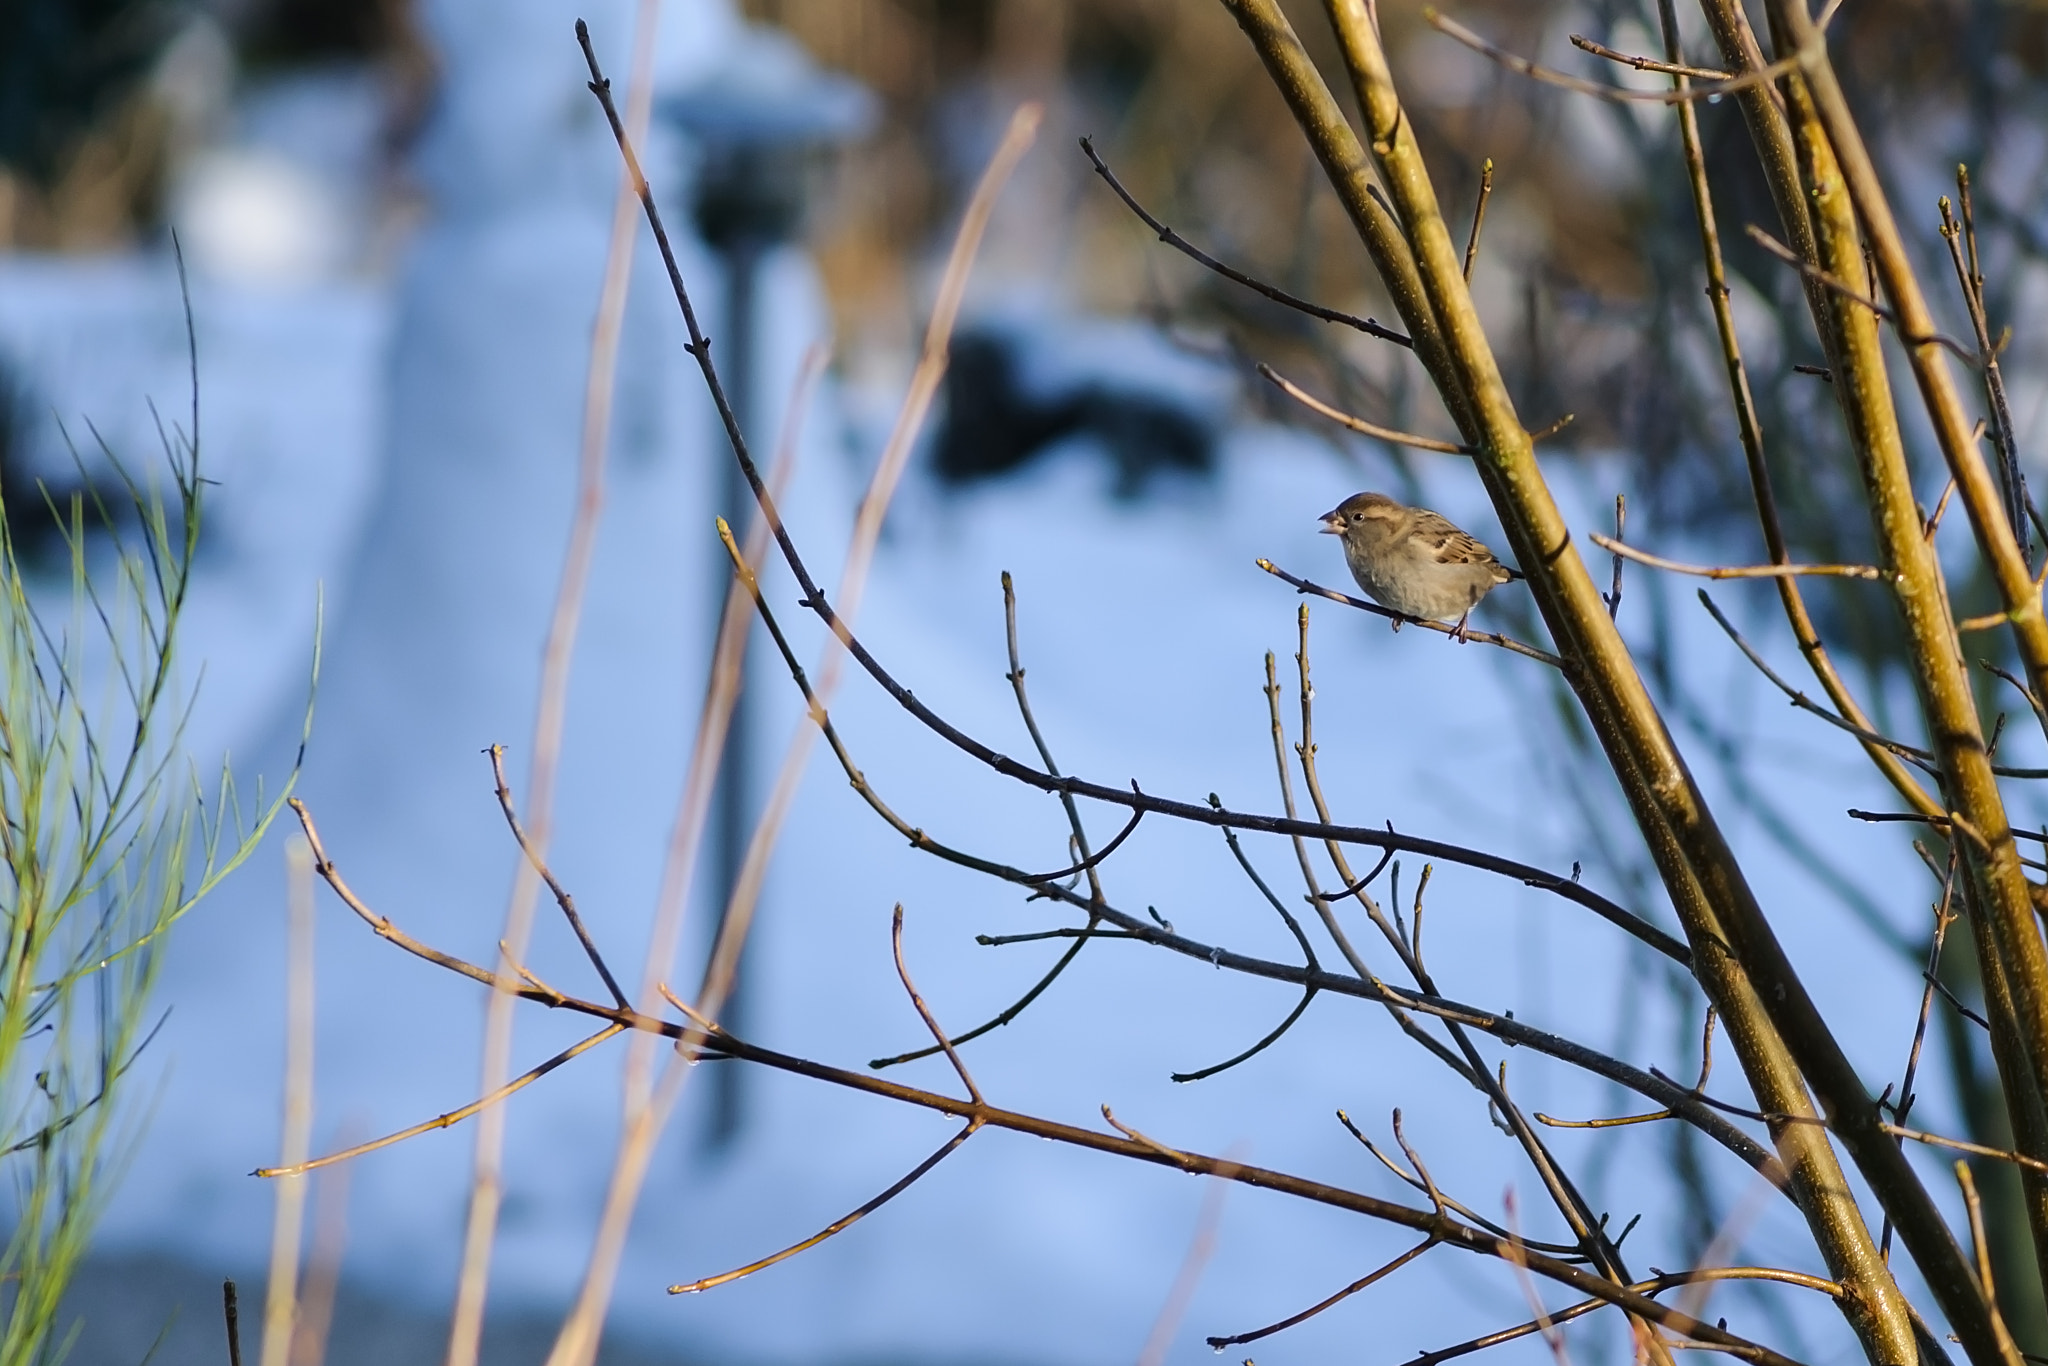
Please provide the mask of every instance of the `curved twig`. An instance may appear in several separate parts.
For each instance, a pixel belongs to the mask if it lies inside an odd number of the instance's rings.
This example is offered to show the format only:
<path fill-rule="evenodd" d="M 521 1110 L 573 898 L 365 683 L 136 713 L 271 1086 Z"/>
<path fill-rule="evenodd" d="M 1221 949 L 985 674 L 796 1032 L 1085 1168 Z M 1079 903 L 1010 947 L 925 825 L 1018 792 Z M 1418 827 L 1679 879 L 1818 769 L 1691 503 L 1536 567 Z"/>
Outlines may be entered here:
<path fill-rule="evenodd" d="M 850 649 L 891 696 L 943 739 L 998 772 L 1050 793 L 1066 793 L 1215 827 L 1328 840 L 1412 853 L 1510 877 L 1584 907 L 1685 967 L 1691 964 L 1690 947 L 1638 916 L 1569 878 L 1511 860 L 1444 842 L 1400 834 L 1389 825 L 1385 830 L 1236 812 L 1220 805 L 1208 807 L 1034 770 L 992 750 L 938 717 L 888 675 L 849 631 Z M 875 809 L 922 849 L 939 846 L 881 804 L 831 725 L 829 714 L 819 707 L 802 668 L 765 599 L 756 591 L 753 599 L 790 672 L 851 783 Z M 1022 871 L 966 854 L 951 861 L 1018 883 L 1029 883 Z M 1304 583 L 1270 566 L 1268 571 L 1298 585 Z M 1309 584 L 1307 590 L 1329 596 L 1328 591 Z M 1338 595 L 1336 600 L 1370 606 Z M 1065 900 L 1048 887 L 1044 894 Z"/>
<path fill-rule="evenodd" d="M 1227 265 L 1202 251 L 1155 217 L 1123 186 L 1096 151 L 1091 136 L 1078 139 L 1081 148 L 1093 164 L 1095 170 L 1133 214 L 1157 235 L 1160 241 L 1174 248 L 1206 268 L 1283 306 L 1327 322 L 1337 323 L 1409 349 L 1414 345 L 1408 337 L 1367 317 L 1360 317 L 1311 303 Z"/>
<path fill-rule="evenodd" d="M 1049 873 L 1027 875 L 1026 881 L 1043 883 L 1060 882 L 1084 872 L 1092 871 L 1111 855 L 1135 830 L 1145 814 L 1145 809 L 1138 807 L 1120 832 L 1099 851 L 1066 868 Z"/>
<path fill-rule="evenodd" d="M 1191 1073 L 1172 1073 L 1168 1078 L 1175 1083 L 1184 1083 L 1202 1080 L 1230 1069 L 1266 1050 L 1288 1032 L 1304 1013 L 1317 994 L 1317 989 L 1312 985 L 1304 990 L 1302 997 L 1281 1023 L 1251 1047 L 1225 1061 Z"/>
<path fill-rule="evenodd" d="M 1367 874 L 1338 891 L 1321 894 L 1319 899 L 1334 901 L 1347 899 L 1368 888 L 1388 865 L 1397 852 L 1391 848 L 1384 851 L 1380 859 Z"/>
<path fill-rule="evenodd" d="M 1932 751 L 1905 743 L 1858 725 L 1816 703 L 1799 690 L 1794 688 L 1764 661 L 1761 655 L 1732 624 L 1703 588 L 1698 596 L 1717 623 L 1758 670 L 1786 696 L 1793 706 L 1816 716 L 1868 745 L 1884 750 L 1938 777 L 1939 769 Z M 1991 769 L 1997 775 L 2021 779 L 2048 779 L 2048 768 L 2022 768 L 1992 763 Z"/>
<path fill-rule="evenodd" d="M 1383 1003 L 1390 1001 L 1410 1010 L 1449 1019 L 1588 1071 L 1680 1111 L 1680 1116 L 1763 1175 L 1781 1190 L 1787 1186 L 1783 1167 L 1772 1153 L 1675 1083 L 1587 1047 L 1507 1017 L 1432 995 L 1402 992 L 1381 983 L 1264 960 L 1194 941 L 1107 906 L 1097 913 L 1134 937 L 1215 968 Z M 901 1098 L 911 1090 L 883 1080 L 804 1063 L 747 1044 L 705 1022 L 677 1024 L 630 1010 L 515 986 L 514 993 L 530 1001 L 685 1042 L 705 1055 L 736 1057 L 815 1075 L 858 1089 Z M 409 953 L 495 990 L 501 984 L 494 973 L 414 939 L 360 901 L 327 856 L 305 803 L 291 803 L 315 856 L 315 871 L 380 936 Z M 971 857 L 947 850 L 952 859 L 971 867 Z M 940 1109 L 964 1103 L 947 1101 Z"/>
<path fill-rule="evenodd" d="M 1868 309 L 1897 330 L 1902 341 L 1910 345 L 1937 344 L 1949 351 L 1971 368 L 1981 369 L 1980 357 L 1961 343 L 1940 333 L 1917 336 L 1906 333 L 1894 311 L 1839 277 L 1807 261 L 1761 228 L 1751 223 L 1744 228 L 1749 237 L 1768 252 L 1824 288 Z"/>
<path fill-rule="evenodd" d="M 1404 1266 L 1437 1245 L 1438 1240 L 1431 1236 L 1375 1270 L 1313 1306 L 1278 1322 L 1246 1333 L 1227 1336 L 1211 1336 L 1205 1340 L 1213 1350 L 1220 1353 L 1227 1347 L 1249 1343 L 1282 1331 L 1315 1316 Z"/>
<path fill-rule="evenodd" d="M 811 1237 L 770 1256 L 731 1271 L 690 1283 L 670 1285 L 666 1292 L 672 1295 L 699 1293 L 746 1277 L 799 1254 L 837 1234 L 888 1202 L 925 1175 L 982 1127 L 982 1120 L 972 1118 L 965 1127 L 898 1181 L 864 1204 Z"/>
<path fill-rule="evenodd" d="M 518 845 L 534 870 L 549 888 L 591 963 L 618 1005 L 626 1005 L 628 1001 L 591 937 L 575 906 L 573 898 L 558 881 L 541 855 L 532 845 L 518 817 L 504 768 L 504 745 L 494 743 L 485 752 L 489 757 L 496 786 L 496 795 L 506 821 Z M 512 960 L 511 950 L 506 948 L 507 962 Z"/>
<path fill-rule="evenodd" d="M 1469 445 L 1403 432 L 1380 426 L 1337 409 L 1316 398 L 1281 375 L 1269 364 L 1261 362 L 1255 367 L 1258 373 L 1298 404 L 1355 432 L 1393 444 L 1448 454 L 1475 455 L 1478 449 Z"/>
<path fill-rule="evenodd" d="M 1542 83 L 1617 103 L 1641 102 L 1673 105 L 1703 99 L 1713 99 L 1755 85 L 1769 82 L 1798 68 L 1799 58 L 1791 56 L 1758 70 L 1685 89 L 1637 90 L 1601 84 L 1548 68 L 1500 48 L 1436 11 L 1433 7 L 1425 7 L 1422 17 L 1434 28 L 1503 67 Z"/>
<path fill-rule="evenodd" d="M 1683 574 L 1714 579 L 1773 578 L 1792 576 L 1822 576 L 1877 580 L 1885 577 L 1885 571 L 1874 566 L 1850 564 L 1820 564 L 1816 565 L 1770 564 L 1743 566 L 1706 566 L 1683 563 L 1654 555 L 1599 533 L 1587 533 L 1591 541 L 1619 557 L 1623 557 L 1650 567 Z"/>
<path fill-rule="evenodd" d="M 1328 588 L 1285 571 L 1267 559 L 1254 560 L 1259 568 L 1296 588 L 1298 593 L 1318 597 L 1395 621 L 1472 642 L 1493 645 L 1567 671 L 1570 667 L 1563 658 L 1500 634 L 1467 629 L 1462 632 L 1445 623 L 1410 616 L 1362 599 Z"/>
<path fill-rule="evenodd" d="M 901 982 L 913 1006 L 930 1031 L 938 1047 L 943 1050 L 973 1101 L 978 1105 L 983 1103 L 983 1098 L 972 1076 L 950 1040 L 940 1027 L 915 986 L 904 957 L 902 940 L 903 912 L 901 903 L 897 903 L 892 914 L 891 942 L 894 961 Z"/>
<path fill-rule="evenodd" d="M 1731 74 L 1717 69 L 1694 67 L 1621 52 L 1578 34 L 1571 34 L 1568 39 L 1574 46 L 1593 55 L 1631 67 L 1637 70 L 1684 76 L 1694 80 L 1723 81 L 1731 78 Z"/>
<path fill-rule="evenodd" d="M 1708 1281 L 1735 1280 L 1758 1280 L 1782 1283 L 1810 1289 L 1840 1300 L 1844 1293 L 1840 1284 L 1801 1272 L 1761 1267 L 1727 1267 L 1663 1274 L 1630 1288 L 1653 1296 L 1669 1289 Z M 1443 1349 L 1422 1353 L 1401 1366 L 1430 1366 L 1540 1332 L 1544 1321 L 1534 1320 L 1492 1333 Z M 1554 1324 L 1577 1318 L 1604 1306 L 1604 1301 L 1588 1300 L 1545 1315 L 1547 1322 Z"/>
<path fill-rule="evenodd" d="M 1251 864 L 1234 832 L 1226 827 L 1223 832 L 1227 845 L 1248 878 L 1278 914 L 1297 942 L 1303 953 L 1306 964 L 1312 969 L 1319 969 L 1320 965 L 1311 942 L 1294 916 Z M 1393 850 L 1384 851 L 1379 867 L 1383 867 L 1393 856 Z M 1218 794 L 1210 793 L 1211 805 L 1221 806 Z"/>
<path fill-rule="evenodd" d="M 586 1051 L 625 1030 L 628 1025 L 614 1022 L 490 1093 L 467 1105 L 406 1129 L 324 1156 L 284 1167 L 256 1169 L 252 1174 L 263 1179 L 295 1176 L 357 1157 L 432 1130 L 447 1128 L 501 1101 Z"/>
<path fill-rule="evenodd" d="M 1905 822 L 1926 824 L 1935 829 L 1947 829 L 1951 827 L 1948 819 L 1921 815 L 1913 812 L 1872 812 L 1850 807 L 1846 812 L 1848 816 L 1861 821 L 1873 823 Z M 2012 833 L 2016 838 L 2048 843 L 2048 833 L 2038 832 L 2015 828 Z"/>
<path fill-rule="evenodd" d="M 1429 1194 L 1432 1183 L 1404 1170 L 1367 1137 L 1361 1131 L 1341 1107 L 1334 1113 L 1346 1130 L 1395 1176 L 1418 1191 Z M 1438 1190 L 1435 1195 L 1444 1205 L 1470 1222 L 1506 1238 L 1514 1236 L 1506 1227 L 1474 1211 L 1454 1198 Z M 1582 1249 L 1573 1245 L 1540 1242 L 1524 1239 L 1525 1245 L 1570 1261 L 1583 1263 L 1591 1260 Z"/>

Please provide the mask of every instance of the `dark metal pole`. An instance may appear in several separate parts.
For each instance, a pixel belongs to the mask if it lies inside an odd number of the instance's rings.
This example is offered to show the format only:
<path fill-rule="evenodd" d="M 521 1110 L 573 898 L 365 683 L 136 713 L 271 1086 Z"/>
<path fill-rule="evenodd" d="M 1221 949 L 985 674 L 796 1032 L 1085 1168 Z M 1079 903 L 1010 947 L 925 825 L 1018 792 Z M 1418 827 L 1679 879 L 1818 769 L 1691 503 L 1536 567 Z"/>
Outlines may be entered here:
<path fill-rule="evenodd" d="M 740 676 L 716 787 L 712 814 L 713 892 L 718 910 L 712 943 L 722 934 L 733 893 L 738 884 L 755 820 L 749 778 L 751 710 L 745 668 L 751 631 L 741 640 Z M 727 290 L 723 376 L 736 415 L 754 448 L 761 450 L 757 387 L 756 300 L 762 245 L 742 236 L 723 251 Z M 710 1100 L 702 1143 L 708 1153 L 723 1154 L 738 1135 L 744 1119 L 744 1068 L 720 1064 L 709 1069 Z M 721 449 L 718 511 L 740 536 L 752 517 L 752 497 L 735 460 Z M 746 1037 L 752 996 L 742 956 L 719 1022 L 739 1037 Z M 732 577 L 731 563 L 722 546 L 714 546 L 715 621 L 724 604 Z"/>

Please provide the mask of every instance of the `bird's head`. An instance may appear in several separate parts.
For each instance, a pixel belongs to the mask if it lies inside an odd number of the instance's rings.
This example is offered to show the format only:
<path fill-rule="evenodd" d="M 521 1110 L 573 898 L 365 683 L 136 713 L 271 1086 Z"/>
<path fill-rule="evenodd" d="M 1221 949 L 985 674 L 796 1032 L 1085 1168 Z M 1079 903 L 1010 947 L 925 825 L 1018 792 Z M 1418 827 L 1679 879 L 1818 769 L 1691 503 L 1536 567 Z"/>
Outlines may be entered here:
<path fill-rule="evenodd" d="M 1386 534 L 1397 528 L 1407 511 L 1403 505 L 1382 494 L 1364 491 L 1349 498 L 1321 518 L 1321 533 L 1343 536 L 1355 533 Z"/>

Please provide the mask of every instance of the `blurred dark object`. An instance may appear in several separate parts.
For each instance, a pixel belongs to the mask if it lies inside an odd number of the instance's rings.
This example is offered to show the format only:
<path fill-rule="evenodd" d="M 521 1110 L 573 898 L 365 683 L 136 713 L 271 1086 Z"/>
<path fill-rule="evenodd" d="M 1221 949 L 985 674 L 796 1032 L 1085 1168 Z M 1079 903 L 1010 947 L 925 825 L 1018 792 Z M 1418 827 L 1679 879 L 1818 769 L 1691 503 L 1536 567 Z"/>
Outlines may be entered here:
<path fill-rule="evenodd" d="M 94 539 L 104 534 L 111 511 L 100 503 L 105 490 L 100 479 L 89 476 L 78 456 L 71 454 L 69 467 L 60 471 L 48 451 L 50 431 L 37 420 L 38 399 L 34 388 L 0 355 L 0 517 L 5 523 L 8 547 L 16 563 L 33 571 L 62 567 L 69 553 L 65 530 L 74 502 L 80 503 L 84 535 Z M 118 497 L 106 501 L 119 508 Z"/>
<path fill-rule="evenodd" d="M 693 138 L 701 158 L 692 179 L 692 214 L 705 242 L 722 253 L 757 252 L 792 241 L 801 232 L 815 170 L 831 149 L 857 140 L 872 131 L 878 117 L 874 97 L 855 80 L 817 67 L 796 41 L 778 31 L 752 26 L 737 45 L 736 53 L 705 81 L 662 102 L 662 115 Z"/>
<path fill-rule="evenodd" d="M 259 3 L 241 5 L 235 13 L 237 45 L 244 62 L 252 67 L 305 65 L 325 62 L 381 60 L 416 41 L 409 0 L 263 0 Z"/>
<path fill-rule="evenodd" d="M 0 6 L 0 163 L 35 188 L 52 189 L 81 139 L 133 96 L 190 11 L 184 0 L 8 0 Z"/>
<path fill-rule="evenodd" d="M 1074 439 L 1091 442 L 1106 456 L 1113 472 L 1112 492 L 1121 499 L 1140 496 L 1154 477 L 1170 473 L 1205 476 L 1214 469 L 1217 431 L 1228 413 L 1231 382 L 1222 367 L 1191 359 L 1181 366 L 1158 365 L 1167 343 L 1157 339 L 1148 358 L 1143 347 L 1080 346 L 1080 352 L 1118 349 L 1136 364 L 1058 366 L 1047 374 L 1046 355 L 1072 355 L 1058 332 L 980 324 L 956 332 L 942 393 L 944 413 L 933 442 L 931 464 L 944 483 L 961 485 L 1018 471 L 1046 450 Z M 1209 370 L 1207 393 L 1199 370 Z"/>
<path fill-rule="evenodd" d="M 381 73 L 386 105 L 383 142 L 385 153 L 395 157 L 410 145 L 425 123 L 438 75 L 438 60 L 419 24 L 414 0 L 217 0 L 234 32 L 236 49 L 243 66 L 258 77 L 307 68 L 369 65 Z"/>
<path fill-rule="evenodd" d="M 167 146 L 166 120 L 146 95 L 149 76 L 192 10 L 187 0 L 5 0 L 0 5 L 0 246 L 87 248 L 120 244 L 141 224 L 153 221 L 161 202 Z"/>

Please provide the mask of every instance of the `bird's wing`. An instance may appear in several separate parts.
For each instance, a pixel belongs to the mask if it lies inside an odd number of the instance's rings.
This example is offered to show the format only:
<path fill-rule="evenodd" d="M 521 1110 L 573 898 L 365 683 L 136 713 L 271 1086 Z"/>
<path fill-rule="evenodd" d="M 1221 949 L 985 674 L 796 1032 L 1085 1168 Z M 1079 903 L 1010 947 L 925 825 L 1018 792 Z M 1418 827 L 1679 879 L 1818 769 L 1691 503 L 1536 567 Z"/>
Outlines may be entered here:
<path fill-rule="evenodd" d="M 1505 571 L 1488 547 L 1438 514 L 1424 509 L 1416 509 L 1412 535 L 1417 543 L 1428 551 L 1438 564 L 1474 564 Z"/>

